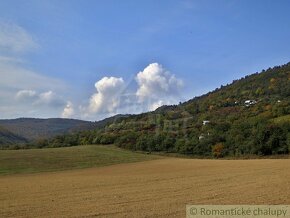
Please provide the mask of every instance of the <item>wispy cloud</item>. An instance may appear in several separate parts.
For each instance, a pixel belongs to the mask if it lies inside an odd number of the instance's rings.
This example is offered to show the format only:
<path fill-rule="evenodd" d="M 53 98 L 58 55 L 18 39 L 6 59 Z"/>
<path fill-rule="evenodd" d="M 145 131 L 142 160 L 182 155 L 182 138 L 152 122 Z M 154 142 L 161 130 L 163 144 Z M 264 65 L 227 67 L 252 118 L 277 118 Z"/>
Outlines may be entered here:
<path fill-rule="evenodd" d="M 20 63 L 19 63 L 18 59 L 13 59 L 13 57 L 8 57 L 4 58 L 0 59 L 0 74 L 1 78 L 0 83 L 0 88 L 6 88 L 19 90 L 20 89 L 59 89 L 64 86 L 63 82 L 57 79 L 42 75 L 33 71 L 28 69 Z"/>
<path fill-rule="evenodd" d="M 14 23 L 0 21 L 0 94 L 0 109 L 2 118 L 8 117 L 25 116 L 34 116 L 41 117 L 56 114 L 60 115 L 67 102 L 57 92 L 64 90 L 66 86 L 65 83 L 58 79 L 46 76 L 27 68 L 26 66 L 27 62 L 22 58 L 26 53 L 36 49 L 39 49 L 40 47 L 28 31 Z"/>
<path fill-rule="evenodd" d="M 35 41 L 31 35 L 23 28 L 14 23 L 10 22 L 8 22 L 0 21 L 0 51 L 3 52 L 11 52 L 15 53 L 24 52 L 30 51 L 39 47 L 39 46 Z"/>

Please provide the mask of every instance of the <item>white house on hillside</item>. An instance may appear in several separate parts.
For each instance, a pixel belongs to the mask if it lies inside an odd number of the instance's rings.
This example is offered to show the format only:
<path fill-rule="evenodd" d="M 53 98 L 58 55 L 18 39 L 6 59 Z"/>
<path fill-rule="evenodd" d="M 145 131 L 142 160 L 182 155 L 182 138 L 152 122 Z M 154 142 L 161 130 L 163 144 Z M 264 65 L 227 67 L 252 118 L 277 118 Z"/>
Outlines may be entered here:
<path fill-rule="evenodd" d="M 207 124 L 211 122 L 208 120 L 204 120 L 203 123 L 203 125 L 206 125 Z"/>
<path fill-rule="evenodd" d="M 253 105 L 257 103 L 257 101 L 255 100 L 247 100 L 244 102 L 247 107 Z"/>

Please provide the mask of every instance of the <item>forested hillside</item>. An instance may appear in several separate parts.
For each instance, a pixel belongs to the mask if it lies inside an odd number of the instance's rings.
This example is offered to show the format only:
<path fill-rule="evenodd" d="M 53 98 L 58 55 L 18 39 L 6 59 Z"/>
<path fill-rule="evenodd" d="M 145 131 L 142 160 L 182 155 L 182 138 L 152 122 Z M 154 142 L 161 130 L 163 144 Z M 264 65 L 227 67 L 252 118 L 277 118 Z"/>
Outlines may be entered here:
<path fill-rule="evenodd" d="M 12 119 L 0 120 L 0 125 L 12 134 L 26 139 L 26 141 L 31 141 L 39 139 L 48 138 L 61 134 L 77 132 L 77 131 L 93 129 L 97 126 L 92 122 L 78 120 L 68 119 L 57 119 L 59 118 L 51 119 L 46 119 L 24 118 L 20 118 L 18 119 Z M 19 143 L 18 139 L 14 137 L 10 137 L 10 144 L 15 143 Z M 4 140 L 0 141 L 0 145 L 6 144 Z"/>
<path fill-rule="evenodd" d="M 98 133 L 94 139 L 93 143 L 117 143 L 119 146 L 135 150 L 176 152 L 187 154 L 223 156 L 228 155 L 259 154 L 265 155 L 272 154 L 284 154 L 289 152 L 290 144 L 290 63 L 283 66 L 271 68 L 266 71 L 248 76 L 200 97 L 198 97 L 177 106 L 161 107 L 154 112 L 135 116 L 125 119 L 121 122 L 113 124 Z"/>
<path fill-rule="evenodd" d="M 30 147 L 35 144 L 40 144 L 47 141 L 49 139 L 58 135 L 71 134 L 87 130 L 93 130 L 97 128 L 104 128 L 108 123 L 112 123 L 121 117 L 125 117 L 128 115 L 117 115 L 97 122 L 93 122 L 71 119 L 66 119 L 56 118 L 46 119 L 26 118 L 10 119 L 0 120 L 0 124 L 3 128 L 0 128 L 0 148 L 9 148 Z"/>
<path fill-rule="evenodd" d="M 153 112 L 119 118 L 116 122 L 110 123 L 104 128 L 81 132 L 77 134 L 71 134 L 59 136 L 38 146 L 68 146 L 80 144 L 109 144 L 114 143 L 121 147 L 133 150 L 151 151 L 174 152 L 191 155 L 208 156 L 236 156 L 248 154 L 264 155 L 289 153 L 290 145 L 290 63 L 282 66 L 275 67 L 234 81 L 229 85 L 223 86 L 205 95 L 193 99 L 181 104 L 173 106 L 163 106 Z"/>
<path fill-rule="evenodd" d="M 24 138 L 14 134 L 0 126 L 0 145 L 3 144 L 7 145 L 11 145 L 17 143 L 27 143 L 27 140 Z"/>

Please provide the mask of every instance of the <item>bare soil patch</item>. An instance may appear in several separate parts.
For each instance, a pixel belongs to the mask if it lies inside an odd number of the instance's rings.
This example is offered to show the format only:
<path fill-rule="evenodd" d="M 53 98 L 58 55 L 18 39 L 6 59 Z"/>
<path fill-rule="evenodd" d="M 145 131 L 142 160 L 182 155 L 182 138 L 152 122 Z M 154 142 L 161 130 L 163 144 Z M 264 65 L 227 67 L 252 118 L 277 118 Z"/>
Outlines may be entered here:
<path fill-rule="evenodd" d="M 0 177 L 0 217 L 185 217 L 185 204 L 290 204 L 290 159 L 271 160 L 200 160 L 173 158 L 166 158 L 136 163 L 129 163 L 95 168 L 45 173 L 7 175 Z"/>

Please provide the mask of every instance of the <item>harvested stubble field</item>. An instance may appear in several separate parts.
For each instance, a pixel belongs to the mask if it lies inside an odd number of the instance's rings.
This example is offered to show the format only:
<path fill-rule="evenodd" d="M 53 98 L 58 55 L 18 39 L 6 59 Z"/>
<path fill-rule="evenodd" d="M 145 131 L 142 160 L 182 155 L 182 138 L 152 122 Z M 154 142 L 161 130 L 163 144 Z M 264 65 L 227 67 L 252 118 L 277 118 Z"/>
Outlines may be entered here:
<path fill-rule="evenodd" d="M 185 217 L 185 204 L 290 204 L 290 159 L 227 160 L 202 160 L 171 158 L 164 158 L 143 162 L 122 164 L 95 168 L 64 171 L 28 174 L 6 175 L 0 177 L 0 217 Z"/>

